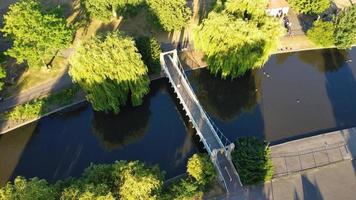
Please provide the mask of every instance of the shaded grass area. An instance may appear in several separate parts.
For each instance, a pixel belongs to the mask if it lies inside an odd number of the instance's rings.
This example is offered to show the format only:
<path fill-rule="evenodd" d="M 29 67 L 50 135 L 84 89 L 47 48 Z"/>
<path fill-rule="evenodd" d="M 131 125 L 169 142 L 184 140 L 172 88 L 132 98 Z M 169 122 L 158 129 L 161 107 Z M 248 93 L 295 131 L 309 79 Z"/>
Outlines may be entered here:
<path fill-rule="evenodd" d="M 17 121 L 33 119 L 45 114 L 49 112 L 55 108 L 67 105 L 73 102 L 74 98 L 78 92 L 79 88 L 76 84 L 71 87 L 63 90 L 45 97 L 31 101 L 25 104 L 20 105 L 0 115 L 1 120 L 12 120 Z"/>

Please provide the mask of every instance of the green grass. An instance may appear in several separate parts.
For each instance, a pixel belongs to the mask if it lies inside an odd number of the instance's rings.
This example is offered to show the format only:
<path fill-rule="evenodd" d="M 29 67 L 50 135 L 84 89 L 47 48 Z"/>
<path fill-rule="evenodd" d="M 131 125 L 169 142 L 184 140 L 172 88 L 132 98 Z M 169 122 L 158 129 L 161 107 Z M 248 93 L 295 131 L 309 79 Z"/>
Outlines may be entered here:
<path fill-rule="evenodd" d="M 16 121 L 33 119 L 45 114 L 56 108 L 67 105 L 73 102 L 75 96 L 79 90 L 79 87 L 75 85 L 70 88 L 61 91 L 45 97 L 31 101 L 22 105 L 17 106 L 11 110 L 4 113 L 0 116 L 1 119 L 6 120 L 14 120 Z"/>

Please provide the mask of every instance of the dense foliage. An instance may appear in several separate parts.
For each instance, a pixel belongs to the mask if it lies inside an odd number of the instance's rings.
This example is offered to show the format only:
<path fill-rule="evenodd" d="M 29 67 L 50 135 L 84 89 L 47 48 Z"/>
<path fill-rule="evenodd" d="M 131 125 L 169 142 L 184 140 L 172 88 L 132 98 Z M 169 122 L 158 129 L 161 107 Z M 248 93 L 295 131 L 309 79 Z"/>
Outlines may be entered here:
<path fill-rule="evenodd" d="M 11 38 L 13 41 L 11 49 L 6 51 L 6 55 L 16 58 L 18 63 L 26 61 L 30 67 L 39 66 L 46 66 L 51 59 L 56 55 L 59 50 L 65 48 L 71 42 L 73 31 L 66 26 L 65 20 L 61 18 L 53 12 L 49 13 L 44 12 L 42 8 L 38 2 L 34 0 L 22 0 L 14 4 L 10 5 L 9 10 L 5 16 L 4 14 L 4 26 L 1 30 L 4 34 L 4 36 Z"/>
<path fill-rule="evenodd" d="M 63 181 L 59 181 L 53 185 L 48 184 L 45 180 L 40 180 L 36 178 L 28 180 L 18 176 L 13 183 L 9 183 L 4 187 L 0 189 L 0 200 L 19 199 L 31 200 L 29 199 L 43 200 L 60 199 L 64 200 L 73 199 L 110 200 L 118 199 L 125 200 L 154 200 L 158 199 L 165 200 L 197 200 L 202 199 L 203 187 L 190 177 L 181 178 L 174 181 L 163 187 L 164 172 L 161 172 L 157 166 L 148 166 L 143 163 L 136 161 L 126 162 L 128 161 L 117 161 L 112 164 L 100 164 L 96 165 L 92 164 L 85 170 L 81 177 L 77 178 L 70 178 Z M 205 157 L 200 154 L 199 157 Z"/>
<path fill-rule="evenodd" d="M 33 178 L 29 180 L 24 179 L 26 178 L 21 177 L 17 177 L 14 181 L 13 185 L 9 183 L 4 187 L 0 189 L 0 200 L 28 200 L 32 199 L 41 200 L 56 200 L 57 198 L 56 199 L 57 194 L 55 189 L 48 184 L 45 180 L 40 180 L 37 178 Z"/>
<path fill-rule="evenodd" d="M 79 88 L 77 86 L 73 86 L 73 87 L 66 89 L 42 98 L 33 100 L 27 103 L 17 106 L 10 110 L 0 115 L 0 118 L 7 120 L 13 120 L 17 121 L 33 119 L 45 114 L 56 108 L 70 104 L 74 99 L 74 98 L 77 93 Z"/>
<path fill-rule="evenodd" d="M 6 77 L 6 71 L 0 64 L 0 92 L 3 88 L 4 84 L 4 80 Z"/>
<path fill-rule="evenodd" d="M 334 45 L 335 41 L 334 38 L 334 26 L 333 22 L 325 22 L 321 20 L 318 20 L 313 23 L 313 27 L 307 31 L 307 36 L 310 40 L 316 44 L 324 47 L 328 47 Z"/>
<path fill-rule="evenodd" d="M 283 35 L 284 30 L 280 23 L 277 19 L 267 16 L 265 12 L 266 0 L 261 0 L 257 2 L 246 0 L 227 0 L 224 4 L 220 12 L 212 11 L 199 27 L 195 30 L 194 39 L 196 48 L 203 51 L 206 55 L 209 70 L 214 74 L 221 74 L 222 79 L 228 76 L 234 78 L 244 74 L 247 70 L 260 67 L 266 62 L 272 52 L 275 51 L 278 45 L 279 37 Z"/>
<path fill-rule="evenodd" d="M 356 5 L 352 5 L 354 6 L 345 9 L 339 13 L 336 19 L 335 26 L 335 43 L 337 47 L 342 49 L 351 48 L 356 42 Z"/>
<path fill-rule="evenodd" d="M 239 138 L 235 143 L 235 149 L 232 153 L 232 160 L 236 167 L 241 180 L 243 184 L 247 184 L 248 185 L 270 180 L 273 174 L 273 165 L 270 156 L 270 149 L 267 142 L 260 141 L 260 140 L 254 137 L 247 137 L 243 138 Z"/>
<path fill-rule="evenodd" d="M 82 3 L 85 9 L 91 18 L 100 20 L 104 21 L 108 21 L 113 18 L 117 18 L 117 15 L 122 16 L 124 16 L 136 13 L 138 8 L 143 4 L 143 0 L 82 0 Z"/>
<path fill-rule="evenodd" d="M 157 74 L 160 72 L 161 68 L 160 59 L 160 55 L 161 51 L 159 42 L 154 38 L 144 37 L 140 37 L 135 40 L 139 52 L 142 56 L 143 61 L 148 68 L 148 74 Z"/>
<path fill-rule="evenodd" d="M 162 200 L 201 200 L 203 196 L 203 188 L 198 184 L 192 180 L 188 178 L 184 178 L 176 181 L 169 186 L 165 191 L 162 196 Z"/>
<path fill-rule="evenodd" d="M 79 46 L 75 53 L 70 59 L 71 66 L 69 72 L 74 82 L 78 83 L 81 88 L 86 92 L 86 97 L 96 111 L 113 111 L 117 114 L 120 110 L 120 106 L 125 105 L 130 94 L 132 104 L 136 106 L 141 104 L 143 96 L 149 92 L 149 79 L 147 73 L 147 68 L 141 59 L 141 56 L 135 46 L 133 39 L 118 32 L 92 38 Z"/>
<path fill-rule="evenodd" d="M 151 19 L 152 23 L 153 23 L 161 28 L 166 31 L 171 31 L 180 29 L 184 27 L 187 23 L 190 18 L 191 12 L 191 10 L 187 7 L 186 2 L 187 4 L 186 0 L 164 0 L 166 1 L 158 0 L 147 0 L 147 4 L 151 15 Z"/>
<path fill-rule="evenodd" d="M 311 14 L 320 14 L 330 7 L 330 0 L 288 0 L 288 2 L 291 6 L 293 10 L 297 11 L 298 13 Z"/>
<path fill-rule="evenodd" d="M 187 169 L 188 174 L 194 178 L 197 182 L 197 183 L 201 185 L 205 185 L 211 182 L 216 176 L 217 175 L 214 166 L 211 161 L 208 155 L 206 154 L 194 154 L 189 160 L 188 162 Z"/>

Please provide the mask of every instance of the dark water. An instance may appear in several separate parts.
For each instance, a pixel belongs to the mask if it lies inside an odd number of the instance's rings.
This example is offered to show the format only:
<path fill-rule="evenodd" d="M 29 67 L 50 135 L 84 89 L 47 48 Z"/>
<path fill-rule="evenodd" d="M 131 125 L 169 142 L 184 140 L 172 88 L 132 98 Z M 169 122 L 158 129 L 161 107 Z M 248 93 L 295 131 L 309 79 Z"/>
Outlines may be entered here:
<path fill-rule="evenodd" d="M 168 173 L 166 177 L 172 177 L 185 171 L 186 160 L 195 152 L 202 151 L 202 147 L 194 133 L 172 90 L 166 80 L 152 82 L 150 95 L 146 97 L 143 105 L 136 108 L 126 106 L 118 116 L 93 112 L 89 105 L 84 105 L 71 111 L 53 115 L 45 118 L 36 123 L 21 128 L 0 137 L 0 185 L 18 175 L 29 177 L 37 176 L 52 181 L 71 176 L 79 176 L 90 163 L 110 163 L 116 160 L 141 160 L 151 164 L 157 164 Z M 323 50 L 277 55 L 272 57 L 262 70 L 255 70 L 236 80 L 221 80 L 212 76 L 205 70 L 198 70 L 189 73 L 189 78 L 202 105 L 224 133 L 232 140 L 242 136 L 253 135 L 273 142 L 277 142 L 307 135 L 356 126 L 356 48 L 351 51 Z M 353 63 L 345 62 L 353 58 Z"/>

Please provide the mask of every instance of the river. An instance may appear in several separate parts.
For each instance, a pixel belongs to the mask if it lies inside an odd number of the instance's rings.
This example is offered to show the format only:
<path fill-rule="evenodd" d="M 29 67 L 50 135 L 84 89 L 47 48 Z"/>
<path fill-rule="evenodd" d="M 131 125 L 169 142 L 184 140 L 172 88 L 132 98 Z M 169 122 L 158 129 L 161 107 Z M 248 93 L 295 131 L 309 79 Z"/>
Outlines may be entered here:
<path fill-rule="evenodd" d="M 79 176 L 90 163 L 111 163 L 117 160 L 140 160 L 152 164 L 158 164 L 162 170 L 166 171 L 166 179 L 184 172 L 187 160 L 193 153 L 204 150 L 167 80 L 161 79 L 151 83 L 151 91 L 140 107 L 125 106 L 118 115 L 93 112 L 91 106 L 85 103 L 67 111 L 55 114 L 13 131 L 0 137 L 0 186 L 19 175 L 29 178 L 35 176 L 46 179 L 51 182 L 71 176 Z M 273 55 L 262 69 L 254 70 L 235 80 L 222 80 L 213 76 L 205 69 L 188 72 L 189 79 L 201 103 L 218 127 L 232 141 L 239 137 L 251 135 L 267 140 L 272 144 L 329 131 L 356 126 L 356 49 L 345 51 L 330 49 Z"/>

